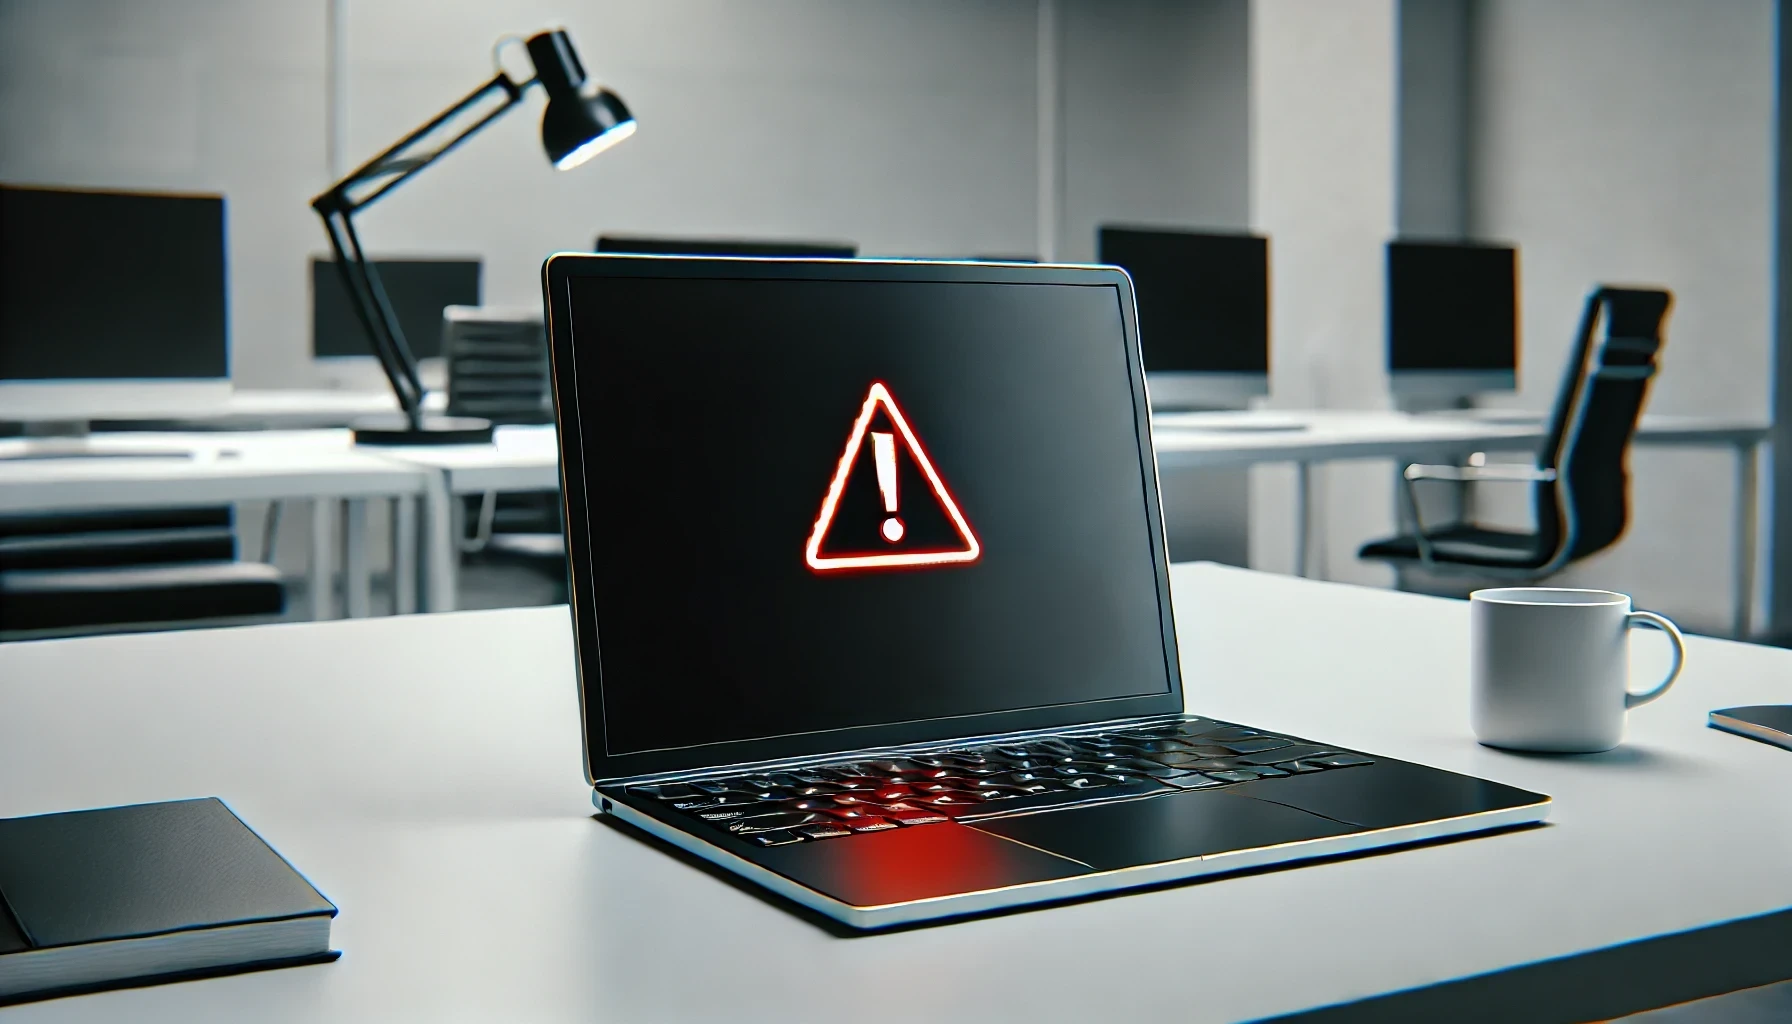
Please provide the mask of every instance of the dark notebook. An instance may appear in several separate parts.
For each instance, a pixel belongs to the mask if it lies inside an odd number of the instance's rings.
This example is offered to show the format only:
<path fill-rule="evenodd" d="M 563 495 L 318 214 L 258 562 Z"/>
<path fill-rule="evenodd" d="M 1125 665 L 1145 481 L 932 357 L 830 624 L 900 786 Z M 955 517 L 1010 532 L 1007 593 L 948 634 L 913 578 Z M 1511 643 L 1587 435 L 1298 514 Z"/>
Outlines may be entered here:
<path fill-rule="evenodd" d="M 0 819 L 0 1004 L 101 989 L 332 960 L 339 955 L 329 949 L 329 929 L 337 909 L 217 798 L 208 798 Z"/>

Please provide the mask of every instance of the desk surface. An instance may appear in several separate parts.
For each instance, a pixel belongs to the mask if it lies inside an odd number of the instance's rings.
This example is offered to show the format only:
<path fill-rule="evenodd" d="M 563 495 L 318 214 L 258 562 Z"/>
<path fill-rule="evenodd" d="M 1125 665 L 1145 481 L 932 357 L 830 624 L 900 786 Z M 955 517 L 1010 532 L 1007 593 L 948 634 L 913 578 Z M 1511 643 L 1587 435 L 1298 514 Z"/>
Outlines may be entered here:
<path fill-rule="evenodd" d="M 1153 440 L 1161 464 L 1170 468 L 1352 458 L 1448 458 L 1476 450 L 1531 451 L 1545 438 L 1542 418 L 1522 423 L 1495 417 L 1408 414 L 1384 411 L 1264 410 L 1260 411 L 1160 414 L 1153 417 Z M 452 493 L 553 488 L 558 485 L 557 450 L 552 427 L 500 427 L 493 445 L 393 449 L 391 456 L 445 472 Z M 1768 427 L 1745 419 L 1650 415 L 1639 425 L 1638 442 L 1655 445 L 1752 445 L 1766 438 Z"/>
<path fill-rule="evenodd" d="M 1166 413 L 1153 416 L 1153 438 L 1160 462 L 1172 466 L 1187 466 L 1372 457 L 1443 458 L 1474 450 L 1531 451 L 1545 440 L 1546 424 L 1542 414 L 1528 421 L 1515 421 L 1508 410 L 1497 415 L 1409 414 L 1389 411 L 1265 410 L 1242 412 Z M 1768 426 L 1739 418 L 1646 415 L 1638 426 L 1636 442 L 1655 445 L 1752 445 L 1766 438 Z"/>
<path fill-rule="evenodd" d="M 1333 1003 L 1792 906 L 1792 753 L 1704 728 L 1708 708 L 1792 699 L 1792 653 L 1693 637 L 1686 676 L 1664 699 L 1634 713 L 1629 745 L 1609 754 L 1569 759 L 1513 756 L 1476 746 L 1466 725 L 1466 605 L 1196 564 L 1174 570 L 1191 709 L 1486 776 L 1556 797 L 1549 827 L 882 936 L 841 939 L 701 870 L 593 821 L 581 772 L 570 632 L 563 607 L 0 645 L 0 816 L 213 793 L 223 797 L 338 904 L 339 964 L 47 1002 L 5 1011 L 10 1021 L 762 1019 L 795 1020 L 1236 1020 Z M 1665 655 L 1650 635 L 1636 639 L 1638 677 L 1655 672 Z"/>
<path fill-rule="evenodd" d="M 9 450 L 25 450 L 28 441 L 0 440 L 0 511 L 13 512 L 124 506 L 162 506 L 310 497 L 381 497 L 421 493 L 427 480 L 416 467 L 351 447 L 347 430 L 99 434 L 89 440 L 93 449 L 110 452 L 191 451 L 192 457 L 4 459 Z"/>

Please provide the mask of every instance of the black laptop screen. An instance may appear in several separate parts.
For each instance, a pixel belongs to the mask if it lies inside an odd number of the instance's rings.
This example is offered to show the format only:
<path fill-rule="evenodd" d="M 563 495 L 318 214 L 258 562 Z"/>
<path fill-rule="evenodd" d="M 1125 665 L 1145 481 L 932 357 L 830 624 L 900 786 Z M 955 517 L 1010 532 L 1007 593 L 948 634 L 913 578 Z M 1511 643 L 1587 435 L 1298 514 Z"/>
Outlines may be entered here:
<path fill-rule="evenodd" d="M 576 277 L 569 282 L 572 387 L 578 404 L 587 518 L 588 558 L 573 567 L 574 587 L 589 588 L 598 651 L 583 650 L 589 700 L 599 673 L 607 755 L 1164 694 L 1171 688 L 1118 288 L 1109 286 L 927 281 Z"/>

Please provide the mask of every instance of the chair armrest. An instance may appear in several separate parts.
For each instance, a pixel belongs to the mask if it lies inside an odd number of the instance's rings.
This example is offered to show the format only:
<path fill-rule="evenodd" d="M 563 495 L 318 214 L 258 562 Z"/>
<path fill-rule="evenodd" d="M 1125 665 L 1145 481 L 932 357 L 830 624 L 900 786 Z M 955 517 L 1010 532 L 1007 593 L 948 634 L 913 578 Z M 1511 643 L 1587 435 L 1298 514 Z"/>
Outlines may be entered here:
<path fill-rule="evenodd" d="M 1434 561 L 1431 542 L 1421 518 L 1414 483 L 1420 480 L 1464 482 L 1553 482 L 1557 477 L 1557 470 L 1516 464 L 1485 465 L 1477 455 L 1470 466 L 1459 466 L 1408 464 L 1403 471 L 1401 481 L 1403 496 L 1413 526 L 1415 540 L 1422 564 L 1429 565 Z"/>
<path fill-rule="evenodd" d="M 1456 466 L 1411 464 L 1405 467 L 1403 474 L 1405 481 L 1430 480 L 1465 482 L 1553 482 L 1557 476 L 1555 469 L 1541 468 L 1517 464 L 1502 464 L 1474 466 Z"/>

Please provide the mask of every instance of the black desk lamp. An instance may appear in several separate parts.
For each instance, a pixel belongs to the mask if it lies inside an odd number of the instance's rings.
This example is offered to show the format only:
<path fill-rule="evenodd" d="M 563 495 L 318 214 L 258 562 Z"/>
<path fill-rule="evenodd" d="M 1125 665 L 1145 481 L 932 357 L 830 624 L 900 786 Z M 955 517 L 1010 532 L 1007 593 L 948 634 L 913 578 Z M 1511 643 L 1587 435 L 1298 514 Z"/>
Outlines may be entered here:
<path fill-rule="evenodd" d="M 493 425 L 485 419 L 424 415 L 424 394 L 416 359 L 408 346 L 373 264 L 365 258 L 352 217 L 522 101 L 527 86 L 540 83 L 549 98 L 541 123 L 542 144 L 557 170 L 572 168 L 633 133 L 637 124 L 620 98 L 606 89 L 586 89 L 587 76 L 565 31 L 553 29 L 525 40 L 537 75 L 519 85 L 500 68 L 495 77 L 315 198 L 311 204 L 324 221 L 338 268 L 358 316 L 404 413 L 400 419 L 356 425 L 355 443 L 385 445 L 484 443 L 491 440 Z M 449 123 L 471 119 L 463 129 Z"/>

